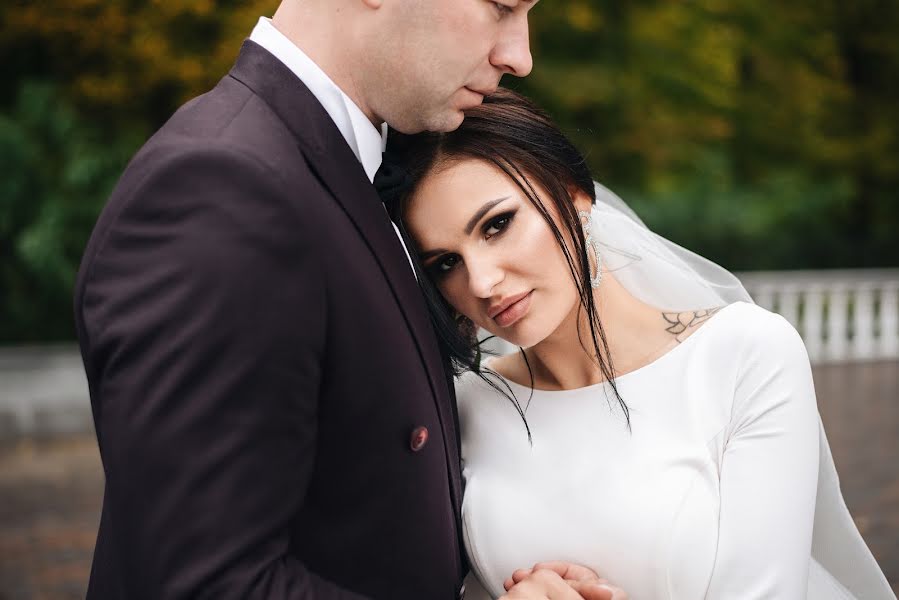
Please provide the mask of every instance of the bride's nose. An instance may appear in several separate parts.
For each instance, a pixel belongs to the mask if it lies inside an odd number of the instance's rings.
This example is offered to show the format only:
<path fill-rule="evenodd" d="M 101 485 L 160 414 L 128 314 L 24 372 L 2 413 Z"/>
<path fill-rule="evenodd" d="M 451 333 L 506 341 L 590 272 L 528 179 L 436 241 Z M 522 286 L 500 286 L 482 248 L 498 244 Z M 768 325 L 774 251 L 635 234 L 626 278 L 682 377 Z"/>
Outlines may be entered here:
<path fill-rule="evenodd" d="M 492 296 L 494 288 L 503 280 L 504 274 L 503 270 L 493 261 L 488 258 L 485 254 L 480 256 L 472 256 L 466 259 L 469 289 L 474 296 L 481 298 L 488 298 Z"/>

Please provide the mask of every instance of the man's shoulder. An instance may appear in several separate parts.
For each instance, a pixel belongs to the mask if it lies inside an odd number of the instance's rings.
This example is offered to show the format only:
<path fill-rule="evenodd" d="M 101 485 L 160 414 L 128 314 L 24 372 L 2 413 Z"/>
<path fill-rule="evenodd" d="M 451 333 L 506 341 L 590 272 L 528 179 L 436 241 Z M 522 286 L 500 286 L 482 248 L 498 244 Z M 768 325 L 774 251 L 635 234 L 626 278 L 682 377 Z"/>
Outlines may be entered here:
<path fill-rule="evenodd" d="M 260 179 L 268 186 L 275 186 L 294 197 L 321 193 L 322 189 L 310 168 L 301 146 L 291 132 L 265 104 L 262 100 L 248 91 L 242 96 L 237 89 L 232 93 L 223 93 L 219 87 L 190 101 L 179 109 L 136 153 L 123 174 L 117 191 L 165 180 L 182 173 L 196 172 L 198 168 L 215 176 L 214 180 L 228 183 L 230 174 Z"/>
<path fill-rule="evenodd" d="M 296 161 L 302 155 L 294 135 L 270 107 L 251 90 L 227 76 L 212 90 L 191 100 L 177 110 L 147 143 L 144 148 L 149 155 L 164 149 L 166 153 L 184 154 L 209 150 L 240 154 L 276 169 L 284 161 Z"/>

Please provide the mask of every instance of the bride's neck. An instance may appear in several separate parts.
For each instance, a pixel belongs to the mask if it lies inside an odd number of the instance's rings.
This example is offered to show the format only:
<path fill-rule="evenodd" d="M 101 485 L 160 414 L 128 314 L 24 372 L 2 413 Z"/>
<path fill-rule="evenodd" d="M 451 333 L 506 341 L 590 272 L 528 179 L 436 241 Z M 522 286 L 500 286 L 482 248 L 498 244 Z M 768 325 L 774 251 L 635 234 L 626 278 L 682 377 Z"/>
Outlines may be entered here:
<path fill-rule="evenodd" d="M 608 346 L 608 356 L 603 355 L 607 365 L 611 361 L 616 376 L 638 368 L 650 362 L 676 342 L 665 330 L 661 311 L 642 302 L 633 296 L 608 273 L 604 273 L 601 285 L 594 292 L 594 299 Z M 557 330 L 542 342 L 525 351 L 536 388 L 549 390 L 574 389 L 598 383 L 606 379 L 598 365 L 586 311 L 575 309 Z M 604 352 L 602 341 L 597 332 L 600 351 Z"/>

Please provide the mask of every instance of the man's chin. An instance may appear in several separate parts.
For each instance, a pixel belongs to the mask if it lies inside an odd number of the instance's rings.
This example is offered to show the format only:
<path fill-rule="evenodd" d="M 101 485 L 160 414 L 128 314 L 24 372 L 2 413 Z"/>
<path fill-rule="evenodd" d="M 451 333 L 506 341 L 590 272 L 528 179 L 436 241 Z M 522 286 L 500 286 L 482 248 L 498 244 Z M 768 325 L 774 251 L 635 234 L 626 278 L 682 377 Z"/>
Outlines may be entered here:
<path fill-rule="evenodd" d="M 445 133 L 459 129 L 459 127 L 465 119 L 465 113 L 460 110 L 449 115 L 443 124 L 439 127 L 435 127 L 432 131 L 436 131 L 441 133 Z"/>
<path fill-rule="evenodd" d="M 443 114 L 440 119 L 436 119 L 432 126 L 427 129 L 430 131 L 444 133 L 453 131 L 459 128 L 463 122 L 466 114 L 461 110 L 452 110 Z"/>
<path fill-rule="evenodd" d="M 462 123 L 465 117 L 464 112 L 460 110 L 449 110 L 437 115 L 415 122 L 392 123 L 388 122 L 390 128 L 407 135 L 412 135 L 424 132 L 444 133 L 456 130 Z"/>

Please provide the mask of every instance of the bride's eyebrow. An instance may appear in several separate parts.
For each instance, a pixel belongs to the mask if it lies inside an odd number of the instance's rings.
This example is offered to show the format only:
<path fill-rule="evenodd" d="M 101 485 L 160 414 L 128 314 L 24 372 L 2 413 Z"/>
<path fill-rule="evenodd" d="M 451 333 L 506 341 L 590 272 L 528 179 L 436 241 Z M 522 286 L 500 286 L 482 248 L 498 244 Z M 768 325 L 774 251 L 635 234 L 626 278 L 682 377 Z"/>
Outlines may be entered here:
<path fill-rule="evenodd" d="M 487 202 L 478 209 L 466 225 L 465 231 L 466 235 L 470 235 L 479 221 L 493 208 L 511 197 L 512 196 L 506 196 Z M 448 252 L 444 249 L 440 248 L 419 253 L 420 260 L 425 261 L 433 257 Z"/>
<path fill-rule="evenodd" d="M 467 223 L 465 230 L 466 235 L 470 235 L 477 224 L 483 217 L 488 212 L 494 207 L 504 201 L 510 198 L 510 196 L 506 196 L 488 202 L 481 206 Z"/>

